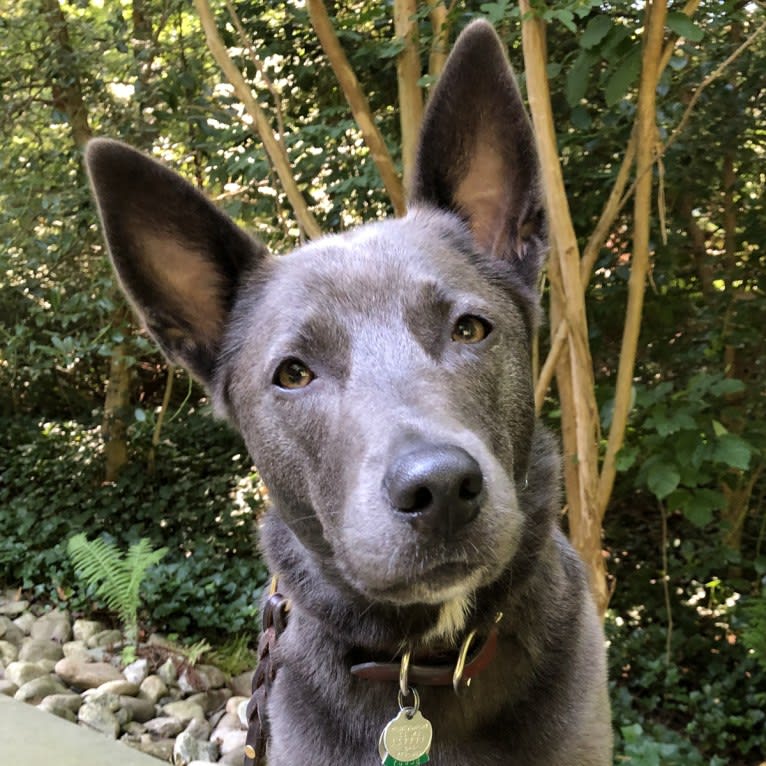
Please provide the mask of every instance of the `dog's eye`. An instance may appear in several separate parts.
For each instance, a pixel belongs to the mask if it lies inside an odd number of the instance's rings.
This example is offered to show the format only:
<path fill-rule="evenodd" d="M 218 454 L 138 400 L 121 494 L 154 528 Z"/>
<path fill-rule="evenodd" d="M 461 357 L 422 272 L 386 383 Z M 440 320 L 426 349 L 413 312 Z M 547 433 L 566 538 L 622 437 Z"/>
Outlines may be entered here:
<path fill-rule="evenodd" d="M 485 320 L 477 316 L 467 314 L 459 317 L 454 326 L 451 337 L 455 341 L 463 343 L 477 343 L 487 337 L 493 327 Z"/>
<path fill-rule="evenodd" d="M 306 387 L 315 377 L 312 371 L 302 362 L 295 358 L 288 358 L 279 365 L 274 374 L 273 383 L 283 389 L 298 389 Z"/>

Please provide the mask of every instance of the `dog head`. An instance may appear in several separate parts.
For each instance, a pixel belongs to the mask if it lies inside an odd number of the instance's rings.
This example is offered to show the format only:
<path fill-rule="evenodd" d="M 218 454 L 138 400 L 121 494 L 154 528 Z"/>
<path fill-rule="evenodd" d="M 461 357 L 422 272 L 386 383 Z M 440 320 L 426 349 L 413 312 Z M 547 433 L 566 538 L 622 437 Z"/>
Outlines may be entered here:
<path fill-rule="evenodd" d="M 448 603 L 496 580 L 514 556 L 526 521 L 517 496 L 527 470 L 534 422 L 529 349 L 537 312 L 536 290 L 545 237 L 533 136 L 515 81 L 492 26 L 476 21 L 459 38 L 432 96 L 423 126 L 408 215 L 314 241 L 283 257 L 271 256 L 189 184 L 152 159 L 120 143 L 99 139 L 88 144 L 87 164 L 111 257 L 125 291 L 164 353 L 196 374 L 241 432 L 275 503 L 272 511 L 307 557 L 344 587 L 373 601 L 399 605 Z"/>

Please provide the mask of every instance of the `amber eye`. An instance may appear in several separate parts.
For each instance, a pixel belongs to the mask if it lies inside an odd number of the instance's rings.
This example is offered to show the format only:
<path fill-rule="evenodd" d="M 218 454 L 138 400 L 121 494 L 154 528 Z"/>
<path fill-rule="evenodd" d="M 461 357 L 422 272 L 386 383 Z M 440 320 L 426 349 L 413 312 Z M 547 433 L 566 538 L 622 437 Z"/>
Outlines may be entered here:
<path fill-rule="evenodd" d="M 295 358 L 288 358 L 281 363 L 276 370 L 273 379 L 273 383 L 283 389 L 298 389 L 306 387 L 315 377 L 312 371 L 302 362 Z"/>
<path fill-rule="evenodd" d="M 455 341 L 463 343 L 477 343 L 487 337 L 493 327 L 485 320 L 479 317 L 472 315 L 464 315 L 459 317 L 454 326 L 451 337 Z"/>

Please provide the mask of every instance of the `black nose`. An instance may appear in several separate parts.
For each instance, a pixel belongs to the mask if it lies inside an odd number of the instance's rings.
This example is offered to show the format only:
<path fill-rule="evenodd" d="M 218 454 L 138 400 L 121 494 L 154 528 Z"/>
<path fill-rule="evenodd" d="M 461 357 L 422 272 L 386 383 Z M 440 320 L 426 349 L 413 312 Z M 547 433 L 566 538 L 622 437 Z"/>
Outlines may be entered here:
<path fill-rule="evenodd" d="M 432 532 L 448 537 L 471 521 L 478 514 L 483 488 L 483 478 L 479 464 L 468 452 L 457 446 L 424 444 L 402 453 L 393 460 L 384 478 L 384 487 L 395 510 L 406 515 L 409 521 L 421 531 Z"/>

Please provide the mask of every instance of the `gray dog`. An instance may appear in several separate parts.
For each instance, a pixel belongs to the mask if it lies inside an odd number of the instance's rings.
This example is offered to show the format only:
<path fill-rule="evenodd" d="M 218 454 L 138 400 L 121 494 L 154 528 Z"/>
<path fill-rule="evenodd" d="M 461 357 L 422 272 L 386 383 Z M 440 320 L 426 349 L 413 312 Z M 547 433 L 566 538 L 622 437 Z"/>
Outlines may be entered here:
<path fill-rule="evenodd" d="M 439 766 L 605 766 L 612 761 L 603 633 L 587 588 L 583 566 L 558 527 L 559 458 L 552 438 L 534 420 L 529 349 L 538 314 L 537 282 L 546 244 L 533 133 L 500 42 L 489 23 L 475 21 L 459 38 L 426 112 L 408 215 L 319 240 L 274 258 L 179 176 L 126 145 L 99 139 L 88 145 L 87 163 L 109 249 L 122 284 L 149 330 L 168 356 L 190 368 L 243 435 L 273 501 L 260 533 L 263 551 L 290 604 L 289 619 L 269 648 L 274 679 L 260 715 L 269 725 L 268 766 L 432 764 Z"/>

